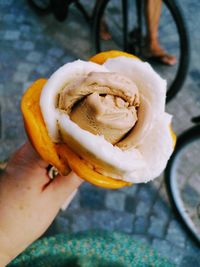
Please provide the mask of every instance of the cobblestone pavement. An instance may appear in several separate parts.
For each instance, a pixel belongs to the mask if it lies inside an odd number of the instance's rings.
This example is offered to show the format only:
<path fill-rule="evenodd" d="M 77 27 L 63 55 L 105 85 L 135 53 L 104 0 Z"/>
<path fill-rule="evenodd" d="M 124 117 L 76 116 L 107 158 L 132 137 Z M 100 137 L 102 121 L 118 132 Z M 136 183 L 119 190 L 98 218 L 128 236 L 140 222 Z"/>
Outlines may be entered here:
<path fill-rule="evenodd" d="M 41 17 L 37 16 L 24 0 L 0 0 L 0 116 L 0 161 L 6 160 L 13 151 L 26 139 L 19 107 L 20 98 L 23 92 L 31 82 L 40 77 L 47 77 L 61 65 L 77 58 L 86 59 L 93 54 L 90 29 L 78 11 L 71 7 L 67 21 L 61 23 L 57 22 L 52 15 Z M 110 230 L 118 230 L 130 234 L 135 238 L 149 244 L 159 251 L 161 255 L 165 256 L 181 267 L 192 266 L 200 266 L 200 255 L 198 248 L 186 233 L 176 218 L 170 206 L 162 176 L 153 182 L 143 185 L 138 185 L 114 191 L 100 189 L 86 183 L 82 186 L 67 211 L 60 213 L 47 233 L 77 231 L 95 228 Z M 200 38 L 199 31 L 200 17 L 198 13 L 200 9 L 200 4 L 198 0 L 185 1 L 180 1 L 183 7 L 186 19 L 189 25 L 191 41 L 191 64 L 188 76 L 183 88 L 176 98 L 168 105 L 167 110 L 174 115 L 174 128 L 178 134 L 191 125 L 190 120 L 192 116 L 199 115 L 200 99 L 199 87 L 200 83 L 200 53 L 199 48 Z"/>

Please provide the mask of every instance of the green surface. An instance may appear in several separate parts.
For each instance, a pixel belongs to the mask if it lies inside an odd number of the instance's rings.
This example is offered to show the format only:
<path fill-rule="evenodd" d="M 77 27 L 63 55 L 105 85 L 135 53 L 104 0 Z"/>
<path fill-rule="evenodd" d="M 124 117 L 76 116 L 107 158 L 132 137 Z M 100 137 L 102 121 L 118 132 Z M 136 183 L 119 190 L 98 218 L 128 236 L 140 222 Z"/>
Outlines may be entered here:
<path fill-rule="evenodd" d="M 9 266 L 10 267 L 24 266 L 35 267 L 55 267 L 59 266 L 76 267 L 126 267 L 131 266 L 143 267 L 152 266 L 169 267 L 174 266 L 165 259 L 159 257 L 158 253 L 137 241 L 133 240 L 131 236 L 114 232 L 110 233 L 102 231 L 90 231 L 85 233 L 71 234 L 67 236 L 61 234 L 53 237 L 41 239 L 33 244 L 22 254 L 15 259 Z"/>

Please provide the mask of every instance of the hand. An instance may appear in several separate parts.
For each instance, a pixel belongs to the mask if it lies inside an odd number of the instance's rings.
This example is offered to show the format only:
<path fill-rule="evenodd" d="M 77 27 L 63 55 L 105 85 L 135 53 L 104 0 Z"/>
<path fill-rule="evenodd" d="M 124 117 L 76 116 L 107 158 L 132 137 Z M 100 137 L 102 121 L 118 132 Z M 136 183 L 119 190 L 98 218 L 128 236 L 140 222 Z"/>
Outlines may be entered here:
<path fill-rule="evenodd" d="M 29 245 L 44 233 L 55 217 L 63 203 L 67 198 L 69 203 L 82 182 L 82 180 L 72 172 L 67 176 L 57 176 L 53 181 L 48 177 L 46 169 L 48 165 L 47 163 L 40 159 L 39 155 L 35 152 L 31 145 L 27 142 L 16 152 L 9 162 L 5 171 L 0 178 L 0 266 L 4 266 L 21 252 Z"/>

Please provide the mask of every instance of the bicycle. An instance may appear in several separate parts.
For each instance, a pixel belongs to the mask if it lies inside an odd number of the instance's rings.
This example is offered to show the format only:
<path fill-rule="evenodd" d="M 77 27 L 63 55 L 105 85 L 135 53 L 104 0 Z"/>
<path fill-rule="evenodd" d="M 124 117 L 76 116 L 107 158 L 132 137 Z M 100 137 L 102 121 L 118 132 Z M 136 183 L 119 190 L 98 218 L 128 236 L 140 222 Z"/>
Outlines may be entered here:
<path fill-rule="evenodd" d="M 148 60 L 143 54 L 145 39 L 144 38 L 144 33 L 145 29 L 143 12 L 145 3 L 144 0 L 129 1 L 127 0 L 121 0 L 121 10 L 119 6 L 119 1 L 105 0 L 100 0 L 96 2 L 93 17 L 93 37 L 97 53 L 103 50 L 117 49 L 117 50 L 121 49 L 127 52 L 132 53 L 145 60 Z M 153 66 L 163 77 L 167 78 L 169 86 L 167 93 L 167 102 L 173 99 L 180 90 L 186 76 L 189 64 L 189 59 L 190 55 L 189 50 L 189 43 L 187 29 L 180 7 L 174 0 L 163 0 L 163 7 L 159 25 L 159 31 L 161 34 L 161 45 L 177 56 L 179 62 L 176 67 L 170 67 L 170 72 L 168 67 L 154 64 L 156 63 L 151 62 Z M 107 22 L 112 38 L 110 42 L 101 40 L 100 33 L 101 24 L 103 20 Z M 171 29 L 173 29 L 173 35 L 167 36 L 167 32 Z M 170 75 L 166 76 L 166 67 Z"/>
<path fill-rule="evenodd" d="M 143 54 L 143 49 L 145 41 L 144 38 L 144 17 L 143 19 L 144 0 L 135 0 L 135 8 L 131 15 L 129 7 L 133 6 L 134 1 L 121 0 L 122 10 L 121 14 L 122 24 L 120 29 L 119 25 L 119 16 L 120 12 L 119 7 L 119 1 L 105 0 L 97 0 L 93 10 L 92 15 L 88 14 L 81 2 L 77 0 L 28 0 L 29 4 L 38 12 L 41 14 L 48 14 L 52 12 L 57 20 L 64 21 L 67 17 L 70 4 L 74 4 L 78 10 L 82 13 L 85 19 L 92 27 L 93 37 L 97 52 L 112 49 L 117 45 L 116 49 L 120 49 L 136 55 L 142 59 L 147 60 Z M 151 62 L 154 68 L 164 77 L 168 80 L 167 102 L 173 99 L 180 90 L 184 82 L 187 73 L 189 62 L 189 44 L 187 28 L 180 8 L 174 0 L 163 0 L 164 5 L 163 12 L 164 16 L 169 19 L 165 18 L 162 24 L 162 15 L 160 22 L 160 31 L 162 32 L 162 36 L 161 40 L 168 51 L 171 49 L 172 53 L 176 54 L 179 62 L 176 66 L 172 67 L 166 72 L 166 67 Z M 102 41 L 100 37 L 100 29 L 103 18 L 106 19 L 106 12 L 110 17 L 109 8 L 116 10 L 116 19 L 109 20 L 111 23 L 108 28 L 113 29 L 111 45 L 109 48 L 109 42 L 106 40 L 106 48 L 102 49 Z M 170 24 L 175 31 L 171 37 L 167 36 L 166 25 L 169 26 Z M 135 24 L 129 32 L 129 19 L 130 13 L 133 22 Z M 124 33 L 120 36 L 116 39 L 116 33 L 120 30 Z M 173 51 L 174 47 L 177 52 Z M 119 41 L 123 39 L 123 43 Z"/>
<path fill-rule="evenodd" d="M 188 129 L 178 137 L 175 151 L 169 161 L 167 167 L 165 171 L 165 181 L 168 194 L 172 205 L 176 213 L 183 223 L 186 228 L 200 246 L 200 166 L 200 160 L 198 161 L 199 157 L 200 145 L 200 116 L 198 117 L 192 118 L 192 122 L 198 124 Z M 192 210 L 191 214 L 188 210 Z"/>

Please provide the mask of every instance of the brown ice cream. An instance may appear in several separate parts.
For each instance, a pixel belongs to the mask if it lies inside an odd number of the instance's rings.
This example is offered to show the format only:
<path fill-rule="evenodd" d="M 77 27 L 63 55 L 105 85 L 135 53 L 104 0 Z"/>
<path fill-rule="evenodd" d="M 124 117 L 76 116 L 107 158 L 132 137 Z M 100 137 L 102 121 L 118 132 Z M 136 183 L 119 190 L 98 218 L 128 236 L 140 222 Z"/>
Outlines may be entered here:
<path fill-rule="evenodd" d="M 72 121 L 73 121 L 83 129 L 97 135 L 103 135 L 108 142 L 115 144 L 121 140 L 134 126 L 137 121 L 137 110 L 139 106 L 139 94 L 136 85 L 129 79 L 119 74 L 115 73 L 105 72 L 106 73 L 91 72 L 88 76 L 79 78 L 74 82 L 67 84 L 60 93 L 58 99 L 58 108 L 68 113 Z"/>

